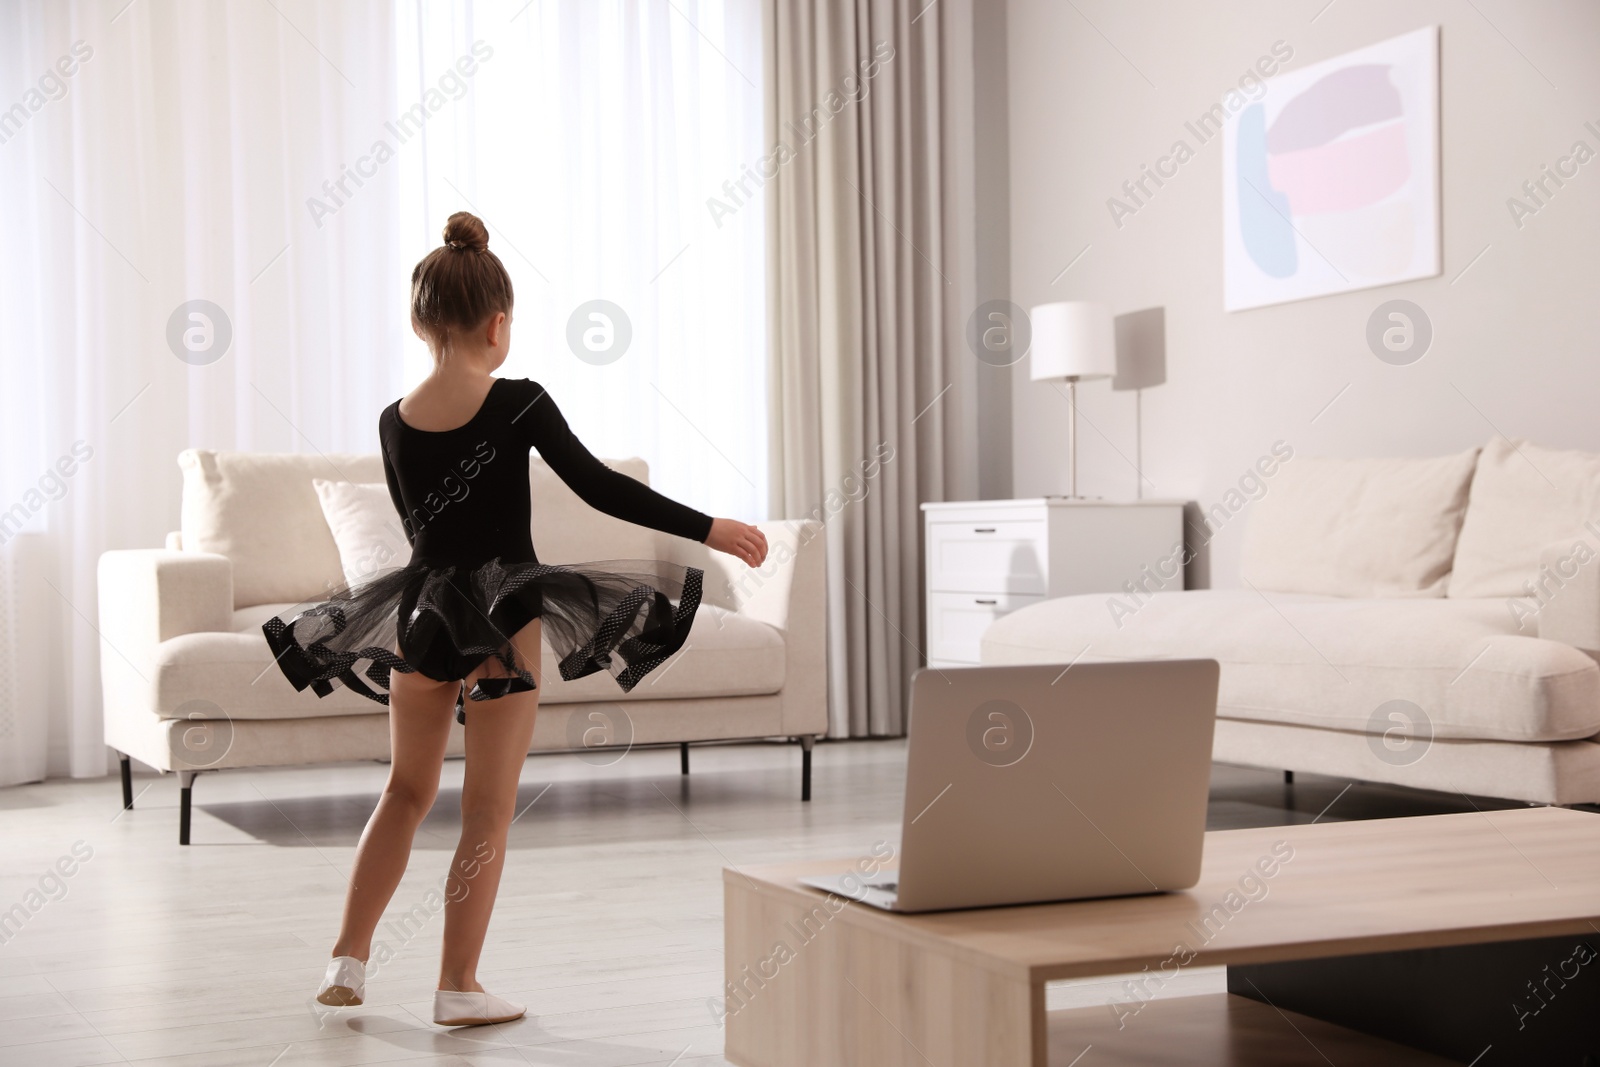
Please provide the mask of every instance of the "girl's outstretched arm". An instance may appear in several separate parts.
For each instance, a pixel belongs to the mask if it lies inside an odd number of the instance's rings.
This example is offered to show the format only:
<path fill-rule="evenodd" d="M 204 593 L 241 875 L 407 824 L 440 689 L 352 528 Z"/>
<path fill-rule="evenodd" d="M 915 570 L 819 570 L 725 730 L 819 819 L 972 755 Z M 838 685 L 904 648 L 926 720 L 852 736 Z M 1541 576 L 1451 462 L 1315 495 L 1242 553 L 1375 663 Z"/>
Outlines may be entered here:
<path fill-rule="evenodd" d="M 513 420 L 524 427 L 524 436 L 556 474 L 588 505 L 614 517 L 703 543 L 716 550 L 730 553 L 752 566 L 759 566 L 767 554 L 766 539 L 759 529 L 733 519 L 717 519 L 671 499 L 628 476 L 610 468 L 597 459 L 572 432 L 554 401 L 539 384 L 526 380 L 519 384 L 527 396 Z"/>

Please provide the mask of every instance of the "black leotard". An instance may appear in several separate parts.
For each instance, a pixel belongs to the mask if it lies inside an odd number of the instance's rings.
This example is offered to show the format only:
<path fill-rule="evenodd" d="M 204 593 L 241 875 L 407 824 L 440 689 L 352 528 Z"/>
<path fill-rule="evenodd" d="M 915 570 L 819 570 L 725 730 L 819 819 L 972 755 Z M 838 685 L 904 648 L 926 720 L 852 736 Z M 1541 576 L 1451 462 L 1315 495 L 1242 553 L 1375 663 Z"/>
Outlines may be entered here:
<path fill-rule="evenodd" d="M 275 660 L 294 687 L 326 695 L 338 684 L 386 705 L 391 672 L 418 673 L 439 681 L 464 680 L 492 657 L 499 669 L 478 676 L 466 698 L 490 700 L 537 687 L 534 674 L 511 640 L 536 617 L 542 620 L 541 636 L 565 680 L 607 670 L 625 691 L 684 646 L 700 602 L 704 575 L 700 568 L 657 560 L 616 560 L 546 566 L 536 559 L 530 531 L 531 508 L 528 454 L 532 448 L 586 503 L 617 518 L 699 541 L 707 538 L 713 520 L 602 464 L 579 442 L 544 389 L 530 380 L 494 380 L 479 411 L 461 427 L 439 432 L 417 430 L 402 422 L 396 401 L 380 415 L 380 437 L 387 484 L 412 546 L 412 561 L 364 582 L 334 590 L 326 601 L 268 620 L 262 627 Z"/>
<path fill-rule="evenodd" d="M 463 426 L 443 431 L 422 431 L 403 423 L 398 400 L 383 411 L 378 425 L 387 484 L 413 549 L 412 564 L 473 567 L 498 557 L 504 564 L 537 562 L 530 531 L 531 507 L 527 459 L 530 447 L 589 505 L 616 518 L 702 542 L 710 532 L 712 517 L 668 498 L 598 461 L 571 431 L 560 410 L 541 385 L 526 379 L 495 379 L 479 411 Z"/>

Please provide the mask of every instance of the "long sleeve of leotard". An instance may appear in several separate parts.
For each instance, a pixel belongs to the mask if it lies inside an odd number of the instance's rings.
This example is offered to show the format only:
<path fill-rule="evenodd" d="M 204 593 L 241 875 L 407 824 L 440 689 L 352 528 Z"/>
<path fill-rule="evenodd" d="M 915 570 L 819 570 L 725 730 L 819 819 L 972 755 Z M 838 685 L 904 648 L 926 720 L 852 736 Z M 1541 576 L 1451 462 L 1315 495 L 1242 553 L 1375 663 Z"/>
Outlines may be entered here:
<path fill-rule="evenodd" d="M 394 506 L 399 517 L 408 542 L 414 547 L 415 539 L 400 489 L 397 475 L 389 457 L 387 449 L 380 444 L 380 451 L 387 485 Z"/>
<path fill-rule="evenodd" d="M 575 437 L 553 399 L 536 382 L 522 382 L 526 395 L 515 418 L 529 444 L 551 468 L 583 501 L 600 511 L 623 520 L 703 543 L 710 532 L 712 517 L 675 501 L 630 477 L 604 465 Z"/>

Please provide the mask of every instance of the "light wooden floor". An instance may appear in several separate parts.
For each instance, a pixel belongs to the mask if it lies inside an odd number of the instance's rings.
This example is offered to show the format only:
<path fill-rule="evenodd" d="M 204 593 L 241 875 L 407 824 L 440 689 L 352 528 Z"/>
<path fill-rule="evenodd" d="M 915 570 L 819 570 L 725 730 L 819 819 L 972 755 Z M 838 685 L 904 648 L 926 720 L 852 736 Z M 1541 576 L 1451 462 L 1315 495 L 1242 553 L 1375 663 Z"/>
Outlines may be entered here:
<path fill-rule="evenodd" d="M 443 1032 L 428 1023 L 442 920 L 423 903 L 442 876 L 453 847 L 462 763 L 448 761 L 440 800 L 419 835 L 410 870 L 387 919 L 421 906 L 419 926 L 409 935 L 386 922 L 379 934 L 398 954 L 369 981 L 367 1005 L 334 1013 L 311 1001 L 334 935 L 353 846 L 385 776 L 379 764 L 210 774 L 197 781 L 193 846 L 176 845 L 176 779 L 136 777 L 137 810 L 121 814 L 116 780 L 57 781 L 0 791 L 0 911 L 20 902 L 32 915 L 0 949 L 0 1064 L 51 1067 L 113 1063 L 273 1067 L 390 1063 L 590 1067 L 722 1065 L 722 1037 L 709 1005 L 722 986 L 721 868 L 813 856 L 865 854 L 876 841 L 898 838 L 904 755 L 903 741 L 862 741 L 818 746 L 813 803 L 799 804 L 799 752 L 790 745 L 696 747 L 691 778 L 679 777 L 676 749 L 636 750 L 614 765 L 596 768 L 571 756 L 532 756 L 524 770 L 521 803 L 529 806 L 512 830 L 509 864 L 480 975 L 488 989 L 529 1003 L 531 1017 L 509 1026 Z M 1218 766 L 1213 779 L 1212 828 L 1470 810 L 1466 800 L 1309 777 L 1287 790 L 1273 773 Z M 1105 982 L 1052 985 L 1050 1007 L 1103 1006 L 1119 986 Z M 1197 969 L 1163 991 L 1172 996 L 1222 990 L 1221 971 Z M 40 879 L 75 847 L 93 852 L 60 886 Z"/>

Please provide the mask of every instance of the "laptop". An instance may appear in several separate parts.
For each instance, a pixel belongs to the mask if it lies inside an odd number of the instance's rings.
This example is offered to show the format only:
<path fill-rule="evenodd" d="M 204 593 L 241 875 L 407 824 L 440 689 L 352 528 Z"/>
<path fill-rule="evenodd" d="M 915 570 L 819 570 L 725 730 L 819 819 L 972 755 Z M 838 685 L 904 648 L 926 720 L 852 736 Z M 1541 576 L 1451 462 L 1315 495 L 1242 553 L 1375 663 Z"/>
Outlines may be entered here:
<path fill-rule="evenodd" d="M 921 669 L 912 677 L 906 793 L 897 869 L 804 878 L 803 883 L 875 907 L 898 912 L 923 912 L 1155 893 L 1189 888 L 1198 882 L 1203 847 L 1219 670 L 1215 660 L 1161 661 Z"/>

